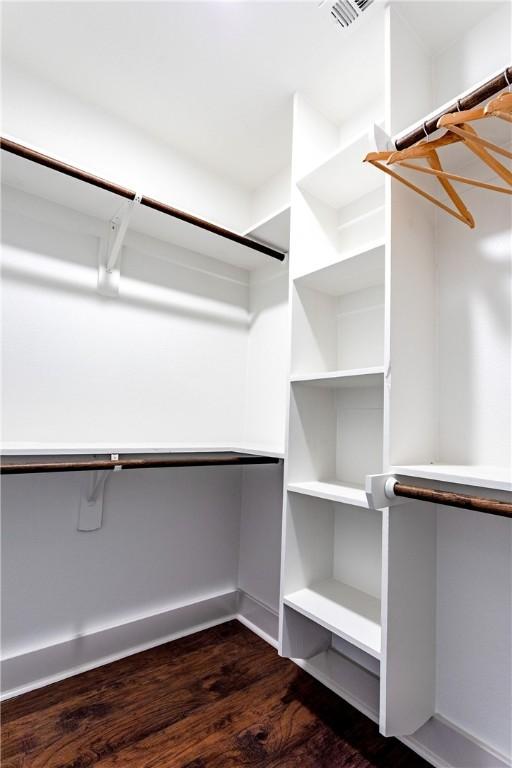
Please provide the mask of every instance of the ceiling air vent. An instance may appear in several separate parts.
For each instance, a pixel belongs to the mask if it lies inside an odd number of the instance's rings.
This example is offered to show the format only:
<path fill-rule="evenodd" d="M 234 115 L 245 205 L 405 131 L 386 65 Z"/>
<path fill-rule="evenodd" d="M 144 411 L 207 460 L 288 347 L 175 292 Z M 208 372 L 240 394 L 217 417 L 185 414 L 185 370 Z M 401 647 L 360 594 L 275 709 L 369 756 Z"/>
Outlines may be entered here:
<path fill-rule="evenodd" d="M 338 0 L 333 3 L 329 3 L 331 6 L 331 15 L 338 24 L 343 27 L 348 27 L 375 1 L 373 0 Z"/>

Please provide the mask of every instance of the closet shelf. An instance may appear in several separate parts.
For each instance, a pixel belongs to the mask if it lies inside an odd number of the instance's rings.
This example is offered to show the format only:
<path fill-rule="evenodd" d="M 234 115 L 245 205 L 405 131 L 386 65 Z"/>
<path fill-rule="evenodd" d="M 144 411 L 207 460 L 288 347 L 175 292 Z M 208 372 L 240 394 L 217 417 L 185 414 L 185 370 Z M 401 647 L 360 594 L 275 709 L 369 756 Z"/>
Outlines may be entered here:
<path fill-rule="evenodd" d="M 462 485 L 477 486 L 497 490 L 512 491 L 512 469 L 505 467 L 478 465 L 461 465 L 428 464 L 424 465 L 395 465 L 389 470 L 393 475 L 419 478 L 436 481 Z"/>
<path fill-rule="evenodd" d="M 374 207 L 364 213 L 350 219 L 345 220 L 337 225 L 338 232 L 342 231 L 357 224 L 366 223 L 373 218 L 380 216 L 384 216 L 385 212 L 385 205 Z"/>
<path fill-rule="evenodd" d="M 271 214 L 244 231 L 243 235 L 264 244 L 269 244 L 285 252 L 289 252 L 290 232 L 290 203 L 278 209 Z"/>
<path fill-rule="evenodd" d="M 384 284 L 384 266 L 385 244 L 384 238 L 379 238 L 345 253 L 341 259 L 335 263 L 297 276 L 294 280 L 296 287 L 306 287 L 333 296 L 343 295 L 372 286 Z"/>
<path fill-rule="evenodd" d="M 117 453 L 122 454 L 159 454 L 194 453 L 198 454 L 213 453 L 229 453 L 246 454 L 284 459 L 285 455 L 283 446 L 257 444 L 253 443 L 194 443 L 182 442 L 172 443 L 152 442 L 142 443 L 109 442 L 93 443 L 87 442 L 77 443 L 23 442 L 4 442 L 0 448 L 0 456 L 32 456 L 41 455 L 45 456 L 68 455 L 97 455 Z"/>
<path fill-rule="evenodd" d="M 233 452 L 227 452 L 139 453 L 113 454 L 16 455 L 0 456 L 0 474 L 16 474 L 114 469 L 118 467 L 125 469 L 173 467 L 212 466 L 237 465 L 268 464 L 278 463 L 279 459 L 275 457 Z"/>
<path fill-rule="evenodd" d="M 296 664 L 368 717 L 375 722 L 379 722 L 379 708 L 380 682 L 378 677 L 331 648 L 308 659 L 294 659 Z"/>
<path fill-rule="evenodd" d="M 371 192 L 383 186 L 383 180 L 373 173 L 363 165 L 362 158 L 372 150 L 367 131 L 339 148 L 318 166 L 300 179 L 297 184 L 300 189 L 333 208 L 338 209 Z"/>
<path fill-rule="evenodd" d="M 368 503 L 365 491 L 363 486 L 345 484 L 332 480 L 334 481 L 320 481 L 292 482 L 288 484 L 287 491 L 327 500 L 359 507 L 368 508 Z"/>
<path fill-rule="evenodd" d="M 384 371 L 383 366 L 372 367 L 348 370 L 343 370 L 306 374 L 296 374 L 291 376 L 291 383 L 305 383 L 310 385 L 334 388 L 345 388 L 365 386 L 380 386 L 383 382 L 383 375 Z"/>
<path fill-rule="evenodd" d="M 0 146 L 4 151 L 2 159 L 2 183 L 108 222 L 117 215 L 124 200 L 134 200 L 136 192 L 111 181 L 106 180 L 6 138 L 0 138 Z M 268 256 L 283 262 L 285 253 L 264 243 L 257 241 L 142 194 L 139 206 L 135 206 L 130 219 L 130 228 L 142 233 L 204 255 L 250 270 L 268 263 Z"/>
<path fill-rule="evenodd" d="M 284 603 L 298 612 L 376 658 L 380 658 L 381 647 L 380 602 L 377 598 L 334 579 L 331 579 L 315 583 L 307 588 L 299 590 L 284 597 Z"/>

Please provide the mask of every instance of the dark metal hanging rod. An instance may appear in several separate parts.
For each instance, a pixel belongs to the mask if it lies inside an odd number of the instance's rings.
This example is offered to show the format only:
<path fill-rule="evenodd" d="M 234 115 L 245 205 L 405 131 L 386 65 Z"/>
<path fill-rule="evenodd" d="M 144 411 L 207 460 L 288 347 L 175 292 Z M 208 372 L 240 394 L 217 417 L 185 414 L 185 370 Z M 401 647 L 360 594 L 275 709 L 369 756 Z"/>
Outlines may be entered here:
<path fill-rule="evenodd" d="M 228 451 L 216 452 L 156 453 L 141 453 L 117 454 L 114 459 L 111 454 L 90 455 L 86 454 L 46 455 L 13 455 L 0 457 L 0 475 L 100 470 L 182 467 L 273 464 L 279 462 L 278 458 L 262 455 L 257 455 Z"/>
<path fill-rule="evenodd" d="M 79 180 L 129 200 L 134 200 L 136 192 L 71 165 L 5 138 L 0 138 L 0 148 L 6 151 L 68 176 Z M 183 221 L 223 238 L 227 239 L 280 261 L 285 260 L 285 253 L 212 223 L 146 196 L 142 196 L 140 204 L 159 212 Z"/>
<path fill-rule="evenodd" d="M 414 486 L 397 481 L 393 486 L 393 492 L 395 496 L 403 497 L 423 501 L 473 510 L 480 512 L 506 517 L 512 519 L 512 503 L 493 499 L 479 497 L 458 493 Z"/>
<path fill-rule="evenodd" d="M 509 66 L 500 74 L 491 79 L 469 93 L 465 96 L 454 102 L 404 135 L 401 135 L 393 141 L 397 150 L 403 150 L 415 144 L 421 140 L 434 133 L 437 129 L 439 119 L 445 114 L 472 109 L 476 107 L 511 84 L 512 84 L 512 66 Z"/>

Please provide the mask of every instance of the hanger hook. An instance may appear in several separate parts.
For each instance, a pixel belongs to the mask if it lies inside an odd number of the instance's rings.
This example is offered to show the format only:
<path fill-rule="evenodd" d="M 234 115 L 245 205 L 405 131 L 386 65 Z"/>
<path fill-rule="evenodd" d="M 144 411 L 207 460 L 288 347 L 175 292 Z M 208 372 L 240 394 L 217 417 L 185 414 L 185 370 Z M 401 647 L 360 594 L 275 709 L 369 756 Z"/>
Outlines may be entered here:
<path fill-rule="evenodd" d="M 423 124 L 423 129 L 426 139 L 427 142 L 429 142 L 429 135 L 426 128 L 426 120 Z"/>
<path fill-rule="evenodd" d="M 508 74 L 508 69 L 507 67 L 504 71 L 504 76 L 510 92 L 512 85 L 512 84 L 509 79 Z"/>
<path fill-rule="evenodd" d="M 457 111 L 460 112 L 461 112 L 460 101 L 460 99 L 457 99 L 456 105 L 457 107 Z"/>

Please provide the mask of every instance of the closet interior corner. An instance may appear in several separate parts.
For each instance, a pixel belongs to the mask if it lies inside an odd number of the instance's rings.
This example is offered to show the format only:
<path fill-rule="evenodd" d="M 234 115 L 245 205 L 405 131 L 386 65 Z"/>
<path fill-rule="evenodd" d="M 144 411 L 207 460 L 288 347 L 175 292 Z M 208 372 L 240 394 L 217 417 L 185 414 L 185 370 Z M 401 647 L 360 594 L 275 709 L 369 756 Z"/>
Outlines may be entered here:
<path fill-rule="evenodd" d="M 148 75 L 157 62 L 140 54 L 153 44 L 173 72 L 166 34 L 189 57 L 181 92 L 176 73 L 168 87 L 177 118 L 161 100 L 162 73 L 144 90 L 134 65 L 128 68 L 140 93 L 141 108 L 123 99 L 124 85 L 107 104 L 107 79 L 94 96 L 92 73 L 71 91 L 69 78 L 81 72 L 66 36 L 74 25 L 103 42 L 101 27 L 115 24 L 112 4 L 82 3 L 65 13 L 55 3 L 5 4 L 5 29 L 19 31 L 19 45 L 6 42 L 1 153 L 2 239 L 2 697 L 7 701 L 97 667 L 226 624 L 237 621 L 268 644 L 287 675 L 306 673 L 378 725 L 379 734 L 417 753 L 410 759 L 450 768 L 506 768 L 512 761 L 512 606 L 510 595 L 512 492 L 512 83 L 511 0 L 389 0 L 338 2 L 205 4 L 204 67 L 184 46 L 202 23 L 196 5 L 123 3 L 130 42 Z M 232 649 L 222 668 L 227 680 L 196 681 L 194 692 L 204 710 L 243 688 L 242 675 L 257 673 L 246 635 L 247 664 Z M 266 723 L 274 718 L 240 695 L 239 711 L 256 712 L 237 733 L 230 713 L 222 720 L 241 753 L 275 756 Z M 280 704 L 297 695 L 313 723 L 327 707 L 289 679 Z M 48 35 L 48 52 L 59 28 L 69 74 L 36 42 L 35 27 Z M 256 64 L 256 41 L 265 34 L 269 59 Z M 104 51 L 94 66 L 120 68 Z M 455 112 L 469 120 L 461 136 Z M 331 713 L 321 721 L 336 730 Z"/>

